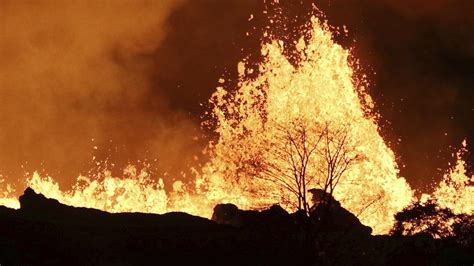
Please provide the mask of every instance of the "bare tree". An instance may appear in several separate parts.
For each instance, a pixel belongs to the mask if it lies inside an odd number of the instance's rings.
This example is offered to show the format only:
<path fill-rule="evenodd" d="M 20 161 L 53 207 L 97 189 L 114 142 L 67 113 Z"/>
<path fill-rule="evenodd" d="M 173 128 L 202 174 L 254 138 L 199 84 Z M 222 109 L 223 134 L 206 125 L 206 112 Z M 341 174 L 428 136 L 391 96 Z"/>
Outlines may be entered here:
<path fill-rule="evenodd" d="M 335 189 L 350 166 L 362 157 L 358 154 L 349 137 L 347 127 L 341 127 L 333 130 L 329 123 L 323 125 L 310 123 L 302 119 L 296 119 L 284 125 L 273 121 L 272 125 L 276 133 L 272 139 L 268 139 L 263 143 L 261 152 L 248 163 L 248 171 L 254 176 L 277 184 L 295 196 L 297 202 L 289 202 L 297 209 L 309 214 L 310 208 L 307 195 L 308 188 L 320 187 L 331 197 Z"/>
<path fill-rule="evenodd" d="M 319 176 L 318 184 L 324 192 L 322 202 L 320 203 L 329 204 L 335 189 L 348 169 L 354 164 L 364 159 L 364 157 L 361 153 L 357 152 L 357 143 L 352 140 L 349 135 L 349 131 L 346 125 L 335 128 L 334 127 L 330 128 L 329 124 L 326 124 L 323 131 L 322 138 L 323 144 L 319 150 L 319 156 L 321 159 L 317 168 L 320 175 Z"/>

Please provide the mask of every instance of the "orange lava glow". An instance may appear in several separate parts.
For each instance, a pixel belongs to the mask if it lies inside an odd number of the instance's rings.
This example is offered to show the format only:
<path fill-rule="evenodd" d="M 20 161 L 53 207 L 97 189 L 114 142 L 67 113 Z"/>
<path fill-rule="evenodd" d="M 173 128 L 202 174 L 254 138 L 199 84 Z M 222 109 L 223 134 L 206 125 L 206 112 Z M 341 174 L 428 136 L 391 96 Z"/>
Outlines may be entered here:
<path fill-rule="evenodd" d="M 380 135 L 375 116 L 372 111 L 373 101 L 365 91 L 364 82 L 355 76 L 349 57 L 349 51 L 334 42 L 327 25 L 313 17 L 311 21 L 311 31 L 296 44 L 300 59 L 297 66 L 292 65 L 284 55 L 283 43 L 275 37 L 273 41 L 263 46 L 262 50 L 265 60 L 255 69 L 247 69 L 245 61 L 239 63 L 240 85 L 235 93 L 219 88 L 211 100 L 215 104 L 214 115 L 217 121 L 217 132 L 220 137 L 213 147 L 214 156 L 209 164 L 210 173 L 202 179 L 210 191 L 226 191 L 224 200 L 238 203 L 244 207 L 257 206 L 267 206 L 292 197 L 285 191 L 267 181 L 242 174 L 242 163 L 258 155 L 271 159 L 272 149 L 261 155 L 261 151 L 266 145 L 275 146 L 274 140 L 278 141 L 278 126 L 291 127 L 291 123 L 296 119 L 303 120 L 307 125 L 329 124 L 333 127 L 349 127 L 349 137 L 357 144 L 357 152 L 363 154 L 366 159 L 348 169 L 334 193 L 343 206 L 358 216 L 364 224 L 371 226 L 376 234 L 387 233 L 393 223 L 393 215 L 411 202 L 413 197 L 412 190 L 403 178 L 398 177 L 398 170 L 394 155 Z M 309 175 L 317 175 L 318 157 L 308 170 Z M 248 75 L 258 70 L 257 78 L 249 78 Z M 320 187 L 319 183 L 315 182 L 308 187 Z"/>
<path fill-rule="evenodd" d="M 435 200 L 441 208 L 449 208 L 456 214 L 474 214 L 474 176 L 468 177 L 466 170 L 466 162 L 461 158 L 467 151 L 467 141 L 464 140 L 460 149 L 456 154 L 456 163 L 452 169 L 448 173 L 444 175 L 443 179 L 439 184 L 437 188 L 432 195 L 422 194 L 422 201 L 426 201 L 429 199 Z"/>
<path fill-rule="evenodd" d="M 263 44 L 261 50 L 264 60 L 254 69 L 244 60 L 238 64 L 239 83 L 237 88 L 225 88 L 226 80 L 219 80 L 222 84 L 209 100 L 213 107 L 211 122 L 218 136 L 217 140 L 210 143 L 208 149 L 211 158 L 203 168 L 194 170 L 195 183 L 174 182 L 171 191 L 166 191 L 162 179 L 150 175 L 146 168 L 139 170 L 131 165 L 124 169 L 123 177 L 114 177 L 106 169 L 93 176 L 79 176 L 72 190 L 62 191 L 52 177 L 43 177 L 36 173 L 27 180 L 26 185 L 49 198 L 54 198 L 67 205 L 95 208 L 110 212 L 133 212 L 162 213 L 172 211 L 182 211 L 205 217 L 211 217 L 213 207 L 218 203 L 231 202 L 244 209 L 260 209 L 279 202 L 291 212 L 295 208 L 287 202 L 293 197 L 288 192 L 272 183 L 241 171 L 244 163 L 258 154 L 271 161 L 273 142 L 278 140 L 277 126 L 288 126 L 296 119 L 304 120 L 308 125 L 330 124 L 335 127 L 347 126 L 350 139 L 357 143 L 356 151 L 365 157 L 348 169 L 334 193 L 343 206 L 359 217 L 363 223 L 373 228 L 375 234 L 388 233 L 394 222 L 393 215 L 414 201 L 413 191 L 404 178 L 400 177 L 394 154 L 382 137 L 377 122 L 377 115 L 372 110 L 374 102 L 366 91 L 367 82 L 354 73 L 358 65 L 350 60 L 350 51 L 335 43 L 331 32 L 326 24 L 314 17 L 310 22 L 310 30 L 297 42 L 298 64 L 293 64 L 284 56 L 285 48 L 283 42 L 279 41 L 277 36 L 269 36 L 272 41 Z M 433 195 L 441 204 L 459 212 L 472 212 L 474 204 L 472 200 L 473 188 L 467 184 L 474 181 L 474 177 L 468 178 L 465 174 L 464 162 L 458 161 L 458 165 L 447 175 Z M 8 185 L 0 195 L 0 204 L 15 208 L 19 207 L 18 201 L 12 197 L 12 190 Z M 317 175 L 318 157 L 307 171 L 312 175 Z M 316 180 L 307 189 L 321 186 Z"/>

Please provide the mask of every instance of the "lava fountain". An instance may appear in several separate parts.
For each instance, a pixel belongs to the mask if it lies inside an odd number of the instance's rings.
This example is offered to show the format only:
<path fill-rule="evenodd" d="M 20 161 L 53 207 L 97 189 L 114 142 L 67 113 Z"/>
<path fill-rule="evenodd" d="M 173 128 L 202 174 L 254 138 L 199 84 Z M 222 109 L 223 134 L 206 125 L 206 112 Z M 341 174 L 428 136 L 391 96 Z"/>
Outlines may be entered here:
<path fill-rule="evenodd" d="M 212 146 L 213 155 L 202 181 L 208 191 L 226 191 L 224 200 L 237 203 L 245 207 L 265 206 L 292 197 L 277 186 L 266 181 L 247 174 L 242 169 L 246 167 L 247 162 L 258 156 L 271 160 L 272 149 L 262 155 L 262 151 L 265 147 L 278 145 L 279 128 L 289 128 L 295 120 L 304 121 L 308 126 L 329 124 L 334 128 L 347 127 L 349 137 L 358 145 L 354 148 L 366 158 L 347 170 L 334 192 L 336 199 L 340 200 L 343 206 L 359 217 L 363 223 L 372 227 L 375 233 L 387 233 L 393 223 L 393 215 L 411 202 L 414 195 L 404 178 L 398 177 L 398 170 L 394 154 L 384 141 L 379 132 L 376 116 L 372 110 L 373 102 L 365 90 L 363 77 L 357 77 L 354 73 L 349 51 L 334 42 L 331 32 L 326 24 L 314 17 L 311 20 L 310 30 L 295 43 L 299 58 L 296 64 L 292 64 L 285 55 L 285 47 L 277 36 L 271 36 L 272 41 L 264 45 L 261 50 L 264 60 L 255 68 L 246 68 L 246 61 L 239 63 L 240 82 L 236 91 L 219 88 L 210 101 L 214 104 L 213 114 L 217 125 L 215 129 L 220 138 Z M 320 159 L 316 158 L 314 162 L 307 170 L 310 175 L 318 175 L 316 169 Z M 309 186 L 318 187 L 318 183 L 314 182 Z"/>
<path fill-rule="evenodd" d="M 466 162 L 462 159 L 467 150 L 467 141 L 464 140 L 461 147 L 455 155 L 456 159 L 456 163 L 449 172 L 445 175 L 432 195 L 423 194 L 421 198 L 422 202 L 429 199 L 434 200 L 443 208 L 449 208 L 456 214 L 474 214 L 474 175 L 470 177 L 467 175 Z"/>

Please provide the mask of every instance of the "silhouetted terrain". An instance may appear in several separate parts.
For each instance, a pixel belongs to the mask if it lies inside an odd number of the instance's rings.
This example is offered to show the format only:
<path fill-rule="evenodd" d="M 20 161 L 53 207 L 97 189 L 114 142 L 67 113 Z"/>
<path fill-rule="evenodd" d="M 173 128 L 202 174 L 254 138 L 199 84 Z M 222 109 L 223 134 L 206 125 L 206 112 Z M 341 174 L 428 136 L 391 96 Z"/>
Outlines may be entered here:
<path fill-rule="evenodd" d="M 436 240 L 428 235 L 419 235 L 410 237 L 400 236 L 370 236 L 365 227 L 356 223 L 349 227 L 316 226 L 314 222 L 300 213 L 290 214 L 278 206 L 274 206 L 262 212 L 252 211 L 243 211 L 230 204 L 216 206 L 213 217 L 214 221 L 177 212 L 160 215 L 136 213 L 113 214 L 91 209 L 70 207 L 36 193 L 28 188 L 20 198 L 21 210 L 15 210 L 0 206 L 0 265 L 7 265 L 225 265 L 470 265 L 474 262 L 472 244 L 463 247 L 450 240 Z M 339 221 L 333 224 L 344 224 Z"/>

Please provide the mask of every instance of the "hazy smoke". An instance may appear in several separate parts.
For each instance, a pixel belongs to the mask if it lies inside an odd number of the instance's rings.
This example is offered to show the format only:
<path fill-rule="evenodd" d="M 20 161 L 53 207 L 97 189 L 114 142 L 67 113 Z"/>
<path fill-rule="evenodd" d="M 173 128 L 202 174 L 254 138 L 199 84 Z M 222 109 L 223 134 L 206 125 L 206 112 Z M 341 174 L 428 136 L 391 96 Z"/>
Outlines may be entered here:
<path fill-rule="evenodd" d="M 195 154 L 199 154 L 201 148 L 193 137 L 198 136 L 198 121 L 193 121 L 178 110 L 170 110 L 164 97 L 160 97 L 160 90 L 151 84 L 156 71 L 166 68 L 150 56 L 159 46 L 166 33 L 165 21 L 172 10 L 181 4 L 175 0 L 154 1 L 51 1 L 0 1 L 0 171 L 10 182 L 22 177 L 22 171 L 41 170 L 43 160 L 45 169 L 63 183 L 67 183 L 91 167 L 91 160 L 94 153 L 99 159 L 109 156 L 119 165 L 129 160 L 158 158 L 160 169 L 174 176 L 191 163 Z"/>

